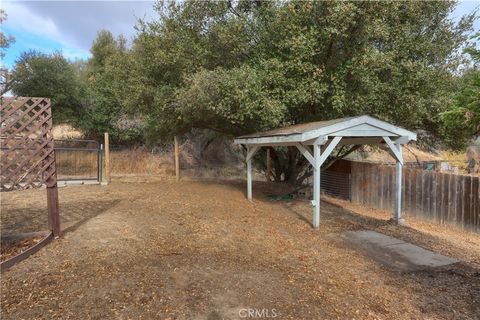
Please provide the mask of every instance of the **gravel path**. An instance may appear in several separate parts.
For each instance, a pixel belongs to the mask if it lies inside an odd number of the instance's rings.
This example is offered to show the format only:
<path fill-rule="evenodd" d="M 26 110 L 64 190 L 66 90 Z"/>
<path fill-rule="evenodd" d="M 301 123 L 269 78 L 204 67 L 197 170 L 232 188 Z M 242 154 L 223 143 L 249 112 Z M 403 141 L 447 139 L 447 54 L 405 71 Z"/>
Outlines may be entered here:
<path fill-rule="evenodd" d="M 466 260 L 462 243 L 449 241 L 440 234 L 427 233 L 418 229 L 397 227 L 380 218 L 358 214 L 329 203 L 322 203 L 322 218 L 320 231 L 315 231 L 310 227 L 311 209 L 306 202 L 271 202 L 264 196 L 279 187 L 258 183 L 254 185 L 255 202 L 251 203 L 244 198 L 244 183 L 229 182 L 159 181 L 115 182 L 108 186 L 81 186 L 60 188 L 60 205 L 63 227 L 68 227 L 63 236 L 2 275 L 1 286 L 2 319 L 241 319 L 250 316 L 288 319 L 475 319 L 480 317 L 480 270 L 476 264 L 480 255 L 473 251 Z M 439 243 L 449 248 L 447 254 L 466 262 L 444 268 L 406 272 L 395 270 L 378 263 L 346 244 L 339 235 L 344 230 L 374 229 L 416 243 L 428 249 Z M 11 228 L 29 228 L 25 215 L 44 207 L 44 189 L 2 194 L 2 233 Z M 474 234 L 469 241 L 480 246 L 480 236 Z M 39 231 L 41 218 L 33 228 Z"/>

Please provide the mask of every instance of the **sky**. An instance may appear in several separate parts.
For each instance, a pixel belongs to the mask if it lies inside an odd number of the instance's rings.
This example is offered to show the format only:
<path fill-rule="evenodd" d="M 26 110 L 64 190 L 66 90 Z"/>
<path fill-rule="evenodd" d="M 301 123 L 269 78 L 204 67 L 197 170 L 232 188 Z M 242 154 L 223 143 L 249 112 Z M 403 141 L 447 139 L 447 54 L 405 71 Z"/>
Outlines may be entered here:
<path fill-rule="evenodd" d="M 18 1 L 0 0 L 0 5 L 6 12 L 8 16 L 1 28 L 5 34 L 14 36 L 16 41 L 7 51 L 3 62 L 6 67 L 12 67 L 22 52 L 34 49 L 46 53 L 61 51 L 65 57 L 71 60 L 88 58 L 90 54 L 89 50 L 99 30 L 106 29 L 112 32 L 116 36 L 122 34 L 131 40 L 135 34 L 134 26 L 139 18 L 150 20 L 157 16 L 153 8 L 154 1 Z"/>
<path fill-rule="evenodd" d="M 32 49 L 46 53 L 61 51 L 65 57 L 71 60 L 88 58 L 90 54 L 89 50 L 99 30 L 106 29 L 110 31 L 116 36 L 122 34 L 131 41 L 135 34 L 134 26 L 139 17 L 149 21 L 155 18 L 156 14 L 153 8 L 154 1 L 39 1 L 24 1 L 0 0 L 0 7 L 6 11 L 8 17 L 1 27 L 3 33 L 16 37 L 16 42 L 7 50 L 6 55 L 2 63 L 5 67 L 11 68 L 22 52 Z M 461 1 L 452 15 L 453 19 L 458 19 L 462 16 L 480 8 L 480 0 L 475 1 Z M 474 26 L 475 30 L 480 31 L 480 20 Z"/>

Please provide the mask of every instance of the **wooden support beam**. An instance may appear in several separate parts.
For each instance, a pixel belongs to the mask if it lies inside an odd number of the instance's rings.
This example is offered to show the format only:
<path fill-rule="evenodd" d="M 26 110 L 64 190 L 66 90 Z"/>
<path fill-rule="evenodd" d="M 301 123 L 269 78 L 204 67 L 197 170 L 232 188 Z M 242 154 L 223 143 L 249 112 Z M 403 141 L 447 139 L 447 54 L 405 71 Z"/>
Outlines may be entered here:
<path fill-rule="evenodd" d="M 312 166 L 315 166 L 315 160 L 311 153 L 310 152 L 306 147 L 299 143 L 296 143 L 295 145 L 297 148 L 309 162 Z"/>
<path fill-rule="evenodd" d="M 111 172 L 110 161 L 110 157 L 109 138 L 109 133 L 105 133 L 104 135 L 105 155 L 105 172 L 106 182 L 107 184 L 110 183 Z"/>
<path fill-rule="evenodd" d="M 315 229 L 318 229 L 320 224 L 320 201 L 321 203 L 320 194 L 320 174 L 321 168 L 320 164 L 321 150 L 321 146 L 317 144 L 313 146 L 314 150 L 314 156 L 315 164 L 313 165 L 314 173 L 313 194 L 314 192 L 313 199 L 313 213 L 312 224 Z"/>
<path fill-rule="evenodd" d="M 246 161 L 251 160 L 251 159 L 255 154 L 258 150 L 259 148 L 260 147 L 255 145 L 253 146 L 247 146 L 247 152 Z"/>
<path fill-rule="evenodd" d="M 401 150 L 401 147 L 400 149 L 396 147 L 389 137 L 385 136 L 383 138 L 387 145 L 388 145 L 391 152 L 391 153 L 395 159 L 403 165 L 403 158 Z"/>
<path fill-rule="evenodd" d="M 321 166 L 325 161 L 334 149 L 339 143 L 341 141 L 342 137 L 338 136 L 339 137 L 334 137 L 332 141 L 328 143 L 328 145 L 327 146 L 318 160 L 319 162 L 319 166 Z"/>
<path fill-rule="evenodd" d="M 364 137 L 356 138 L 344 137 L 339 144 L 340 146 L 347 145 L 377 145 L 382 143 L 383 141 L 383 137 Z"/>
<path fill-rule="evenodd" d="M 408 144 L 409 140 L 410 142 L 410 137 L 406 136 L 401 136 L 397 138 L 392 138 L 394 137 L 390 138 L 394 140 L 391 140 L 396 144 Z"/>
<path fill-rule="evenodd" d="M 401 162 L 397 160 L 396 165 L 396 182 L 395 197 L 395 201 L 394 220 L 400 225 L 404 225 L 405 223 L 404 219 L 401 217 L 401 213 L 402 207 L 401 209 L 402 199 L 402 162 Z M 401 159 L 402 157 L 402 147 L 399 143 L 398 145 L 394 145 L 394 147 Z"/>
<path fill-rule="evenodd" d="M 180 179 L 180 173 L 179 154 L 179 144 L 178 137 L 176 136 L 174 136 L 174 144 L 175 168 L 176 181 L 179 181 Z"/>
<path fill-rule="evenodd" d="M 246 158 L 247 166 L 247 196 L 248 200 L 252 201 L 253 198 L 252 193 L 252 159 L 259 147 L 255 146 L 251 147 L 247 145 L 247 154 Z"/>
<path fill-rule="evenodd" d="M 247 159 L 247 197 L 249 201 L 252 201 L 252 162 L 250 158 L 248 161 Z"/>
<path fill-rule="evenodd" d="M 303 146 L 319 144 L 320 145 L 324 145 L 329 142 L 328 137 L 324 136 L 321 136 L 317 137 L 307 140 L 301 142 Z"/>

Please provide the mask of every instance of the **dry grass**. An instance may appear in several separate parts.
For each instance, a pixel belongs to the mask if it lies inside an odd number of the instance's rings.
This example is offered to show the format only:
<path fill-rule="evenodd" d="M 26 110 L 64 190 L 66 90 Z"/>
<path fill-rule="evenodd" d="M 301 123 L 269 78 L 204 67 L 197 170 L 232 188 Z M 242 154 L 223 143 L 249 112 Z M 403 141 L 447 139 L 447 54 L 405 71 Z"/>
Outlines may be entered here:
<path fill-rule="evenodd" d="M 172 154 L 153 154 L 140 150 L 130 150 L 128 151 L 114 151 L 110 153 L 111 175 L 129 175 L 133 174 L 148 175 L 174 174 Z M 57 166 L 59 178 L 68 177 L 96 177 L 97 173 L 97 153 L 93 151 L 71 151 L 61 150 L 56 152 Z"/>
<path fill-rule="evenodd" d="M 56 156 L 57 172 L 59 179 L 63 179 L 79 177 L 84 177 L 95 178 L 97 175 L 97 153 L 90 151 L 76 151 L 58 150 L 55 152 Z"/>
<path fill-rule="evenodd" d="M 459 171 L 464 172 L 466 172 L 467 168 L 468 160 L 466 152 L 462 151 L 461 152 L 449 151 L 445 151 L 443 152 L 442 153 L 442 158 L 450 164 L 451 166 L 458 167 Z"/>
<path fill-rule="evenodd" d="M 345 158 L 354 161 L 360 161 L 380 163 L 387 164 L 394 164 L 395 160 L 386 149 L 364 145 L 360 150 L 353 153 Z M 403 155 L 405 161 L 411 163 L 421 162 L 428 161 L 438 161 L 442 160 L 442 157 L 426 151 L 420 149 L 413 144 L 412 144 L 404 148 Z"/>
<path fill-rule="evenodd" d="M 271 202 L 265 196 L 285 186 L 256 182 L 254 202 L 245 200 L 245 182 L 230 182 L 218 183 L 190 181 L 173 182 L 169 175 L 163 181 L 121 182 L 115 181 L 107 186 L 81 186 L 60 188 L 60 208 L 63 219 L 78 213 L 80 219 L 59 239 L 2 275 L 1 287 L 2 319 L 239 319 L 239 309 L 248 308 L 277 310 L 279 319 L 476 319 L 480 313 L 480 280 L 477 268 L 471 263 L 465 262 L 443 268 L 401 272 L 380 263 L 345 243 L 340 235 L 347 230 L 369 229 L 397 236 L 428 248 L 434 245 L 443 250 L 450 250 L 452 257 L 462 258 L 469 249 L 460 244 L 447 241 L 442 234 L 395 226 L 380 219 L 352 213 L 337 206 L 322 202 L 322 225 L 319 231 L 310 227 L 311 207 L 305 202 Z M 22 208 L 15 208 L 19 196 L 23 197 L 27 208 L 35 208 L 44 197 L 44 190 L 28 190 L 21 195 L 13 192 L 4 197 L 12 216 L 22 214 Z"/>
<path fill-rule="evenodd" d="M 172 152 L 158 153 L 152 153 L 138 149 L 133 150 L 115 151 L 110 151 L 111 176 L 152 175 L 163 175 L 172 176 L 175 174 L 174 167 L 174 156 Z M 244 165 L 234 164 L 225 165 L 223 164 L 205 164 L 201 165 L 197 164 L 190 153 L 186 151 L 181 151 L 180 157 L 181 161 L 181 173 L 183 177 L 208 179 L 216 179 L 220 178 L 229 180 L 243 178 L 245 174 Z M 67 151 L 57 151 L 57 166 L 60 179 L 64 178 L 81 177 L 96 177 L 97 171 L 97 155 L 95 152 Z M 263 179 L 262 175 L 257 174 L 257 178 Z"/>
<path fill-rule="evenodd" d="M 161 154 L 154 154 L 139 150 L 130 150 L 126 151 L 115 151 L 111 152 L 110 160 L 111 164 L 111 175 L 141 174 L 156 175 L 161 174 L 174 174 L 174 167 L 173 154 L 169 153 Z"/>
<path fill-rule="evenodd" d="M 416 242 L 446 255 L 453 256 L 473 264 L 480 268 L 480 236 L 478 233 L 466 231 L 450 225 L 444 225 L 407 215 L 404 217 L 408 226 L 405 230 L 414 230 L 423 234 L 433 237 L 438 241 L 431 241 L 428 243 L 424 243 L 420 236 L 413 239 L 405 239 Z M 322 199 L 332 204 L 336 205 L 354 213 L 367 217 L 386 221 L 392 219 L 392 213 L 387 211 L 370 207 L 360 204 L 332 197 L 326 195 L 322 195 Z M 382 232 L 388 233 L 385 229 Z M 394 233 L 393 236 L 400 236 Z"/>
<path fill-rule="evenodd" d="M 53 126 L 52 133 L 54 137 L 54 139 L 82 139 L 85 133 L 73 127 L 72 125 L 68 124 L 58 124 Z"/>

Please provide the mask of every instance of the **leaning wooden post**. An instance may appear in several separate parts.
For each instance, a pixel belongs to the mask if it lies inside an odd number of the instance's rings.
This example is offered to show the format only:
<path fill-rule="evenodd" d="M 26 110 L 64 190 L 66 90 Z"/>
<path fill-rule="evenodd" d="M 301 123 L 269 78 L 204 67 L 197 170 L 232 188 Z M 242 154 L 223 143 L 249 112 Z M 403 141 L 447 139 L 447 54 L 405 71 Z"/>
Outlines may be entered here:
<path fill-rule="evenodd" d="M 180 174 L 179 155 L 179 148 L 178 137 L 176 136 L 174 136 L 174 144 L 175 162 L 175 169 L 176 181 L 179 181 L 180 179 Z"/>
<path fill-rule="evenodd" d="M 270 181 L 271 167 L 270 149 L 268 148 L 267 147 L 266 164 L 266 178 L 268 182 Z"/>
<path fill-rule="evenodd" d="M 110 157 L 109 138 L 109 133 L 105 133 L 104 136 L 105 142 L 104 140 L 105 150 L 105 171 L 106 183 L 108 184 L 110 181 L 110 173 L 111 175 L 110 169 L 111 171 L 110 164 Z"/>

